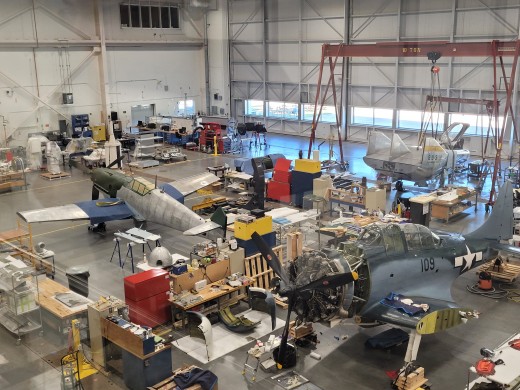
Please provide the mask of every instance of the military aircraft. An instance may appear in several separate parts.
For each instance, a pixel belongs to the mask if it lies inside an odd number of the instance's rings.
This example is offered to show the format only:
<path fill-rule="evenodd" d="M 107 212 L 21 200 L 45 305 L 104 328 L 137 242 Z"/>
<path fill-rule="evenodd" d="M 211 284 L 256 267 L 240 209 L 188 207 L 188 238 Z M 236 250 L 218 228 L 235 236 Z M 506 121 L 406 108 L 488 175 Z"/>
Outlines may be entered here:
<path fill-rule="evenodd" d="M 276 256 L 261 243 L 261 238 L 253 236 L 264 258 L 281 280 L 280 294 L 293 296 L 295 303 L 288 308 L 294 310 L 299 321 L 317 321 L 329 318 L 338 313 L 354 318 L 359 325 L 392 324 L 412 330 L 405 362 L 415 360 L 422 335 L 436 333 L 463 323 L 477 315 L 472 309 L 461 308 L 453 301 L 450 290 L 453 282 L 457 277 L 490 259 L 495 258 L 500 250 L 520 253 L 519 249 L 498 242 L 512 237 L 513 227 L 513 197 L 512 184 L 508 181 L 502 187 L 492 213 L 478 229 L 464 236 L 442 232 L 435 232 L 424 226 L 416 224 L 374 223 L 365 227 L 355 242 L 345 244 L 342 250 L 324 250 L 315 261 L 305 260 L 287 264 L 289 279 L 283 271 Z M 275 356 L 275 361 L 285 363 L 284 356 Z M 339 278 L 329 282 L 334 275 Z M 329 270 L 325 275 L 323 270 Z"/>
<path fill-rule="evenodd" d="M 129 176 L 108 166 L 107 168 L 99 168 L 92 170 L 91 179 L 93 183 L 92 192 L 92 200 L 66 205 L 26 211 L 16 212 L 27 223 L 58 221 L 89 220 L 94 225 L 103 224 L 108 221 L 124 219 L 133 217 L 139 221 L 146 221 L 156 223 L 194 235 L 204 233 L 219 228 L 225 228 L 225 217 L 221 211 L 217 211 L 211 221 L 207 222 L 200 216 L 184 205 L 184 197 L 219 180 L 213 173 L 206 173 L 186 178 L 182 180 L 164 184 L 159 188 L 154 184 L 142 178 Z M 98 201 L 100 192 L 104 193 L 108 198 Z M 110 165 L 118 164 L 117 160 Z"/>
<path fill-rule="evenodd" d="M 453 123 L 443 133 L 440 138 L 441 143 L 435 139 L 430 137 L 424 139 L 419 146 L 407 146 L 397 134 L 393 134 L 391 139 L 379 131 L 372 131 L 369 136 L 369 141 L 367 153 L 363 158 L 364 162 L 379 173 L 398 181 L 405 180 L 412 181 L 421 186 L 426 185 L 428 181 L 441 175 L 447 169 L 453 170 L 461 159 L 467 159 L 470 151 L 456 148 L 461 146 L 462 136 L 470 125 L 459 123 Z M 454 128 L 461 125 L 463 126 L 455 137 L 449 136 Z M 403 184 L 399 183 L 398 187 Z"/>

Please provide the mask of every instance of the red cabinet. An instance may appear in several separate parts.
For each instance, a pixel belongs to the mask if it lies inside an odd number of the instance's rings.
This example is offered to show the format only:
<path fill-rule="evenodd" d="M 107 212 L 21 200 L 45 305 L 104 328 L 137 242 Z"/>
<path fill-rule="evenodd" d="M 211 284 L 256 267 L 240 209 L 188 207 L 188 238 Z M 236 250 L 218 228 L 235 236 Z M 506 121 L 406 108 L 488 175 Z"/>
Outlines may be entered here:
<path fill-rule="evenodd" d="M 168 272 L 164 270 L 150 270 L 144 272 L 132 275 L 124 278 L 124 282 L 125 300 L 129 307 L 130 311 L 129 315 L 132 322 L 152 327 L 162 324 L 170 320 L 170 311 L 168 297 L 170 289 Z"/>

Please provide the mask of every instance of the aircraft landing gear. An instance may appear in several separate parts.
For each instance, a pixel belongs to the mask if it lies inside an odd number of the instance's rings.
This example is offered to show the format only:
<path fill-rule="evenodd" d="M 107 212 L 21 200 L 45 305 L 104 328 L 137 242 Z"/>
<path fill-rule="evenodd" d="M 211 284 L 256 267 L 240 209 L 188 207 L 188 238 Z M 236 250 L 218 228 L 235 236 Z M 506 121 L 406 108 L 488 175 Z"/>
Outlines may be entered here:
<path fill-rule="evenodd" d="M 91 225 L 88 226 L 88 230 L 93 232 L 98 233 L 106 232 L 106 224 L 103 222 L 100 223 Z"/>

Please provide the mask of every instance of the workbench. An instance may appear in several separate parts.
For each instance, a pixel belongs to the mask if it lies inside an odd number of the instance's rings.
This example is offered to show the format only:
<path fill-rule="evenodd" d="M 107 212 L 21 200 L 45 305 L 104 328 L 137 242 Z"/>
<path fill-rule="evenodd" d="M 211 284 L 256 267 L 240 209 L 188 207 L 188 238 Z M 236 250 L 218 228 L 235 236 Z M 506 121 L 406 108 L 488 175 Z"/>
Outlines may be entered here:
<path fill-rule="evenodd" d="M 450 218 L 460 214 L 467 209 L 474 205 L 468 198 L 474 197 L 476 193 L 475 190 L 469 190 L 464 192 L 457 189 L 458 195 L 456 199 L 450 200 L 445 200 L 437 199 L 431 202 L 431 217 L 433 218 L 444 219 L 447 224 Z"/>
<path fill-rule="evenodd" d="M 199 298 L 189 303 L 183 304 L 181 301 L 182 297 L 178 296 L 170 297 L 169 301 L 171 305 L 172 319 L 174 323 L 177 314 L 181 314 L 181 325 L 183 329 L 186 324 L 185 322 L 186 318 L 185 312 L 194 308 L 205 304 L 214 300 L 218 303 L 202 309 L 199 312 L 204 314 L 210 312 L 218 311 L 237 302 L 242 299 L 246 298 L 247 294 L 243 290 L 245 286 L 232 287 L 226 284 L 227 279 L 223 279 L 208 285 L 196 294 L 190 296 Z"/>
<path fill-rule="evenodd" d="M 207 167 L 208 172 L 210 172 L 214 174 L 218 177 L 219 176 L 218 174 L 220 173 L 222 178 L 230 169 L 230 167 L 225 165 L 219 165 L 221 166 L 217 166 Z"/>
<path fill-rule="evenodd" d="M 330 208 L 329 209 L 329 215 L 332 215 L 333 207 L 334 204 L 350 206 L 349 207 L 351 210 L 355 207 L 363 209 L 365 208 L 365 195 L 366 189 L 360 185 L 354 184 L 349 187 L 345 189 L 340 189 L 332 188 L 328 188 L 326 197 L 329 201 Z"/>
<path fill-rule="evenodd" d="M 131 390 L 144 390 L 171 375 L 172 367 L 172 363 L 171 344 L 163 341 L 163 345 L 158 348 L 155 344 L 155 337 L 151 337 L 144 339 L 119 325 L 105 318 L 100 318 L 101 330 L 102 337 L 120 347 L 122 351 L 123 371 L 124 384 Z"/>
<path fill-rule="evenodd" d="M 225 186 L 226 191 L 229 189 L 240 191 L 248 191 L 250 183 L 253 177 L 253 176 L 243 172 L 232 171 L 224 174 Z M 242 187 L 243 184 L 243 189 Z"/>
<path fill-rule="evenodd" d="M 0 174 L 0 190 L 6 189 L 10 189 L 16 187 L 25 187 L 27 186 L 25 174 L 23 171 L 12 171 Z"/>
<path fill-rule="evenodd" d="M 80 317 L 87 317 L 87 304 L 71 308 L 67 306 L 55 298 L 55 294 L 68 293 L 73 293 L 71 290 L 60 284 L 48 278 L 40 279 L 38 284 L 39 290 L 38 301 L 42 309 L 43 322 L 48 324 L 51 328 L 56 329 L 60 333 L 70 326 L 71 320 Z M 92 301 L 85 297 L 81 297 L 82 299 L 92 303 Z"/>

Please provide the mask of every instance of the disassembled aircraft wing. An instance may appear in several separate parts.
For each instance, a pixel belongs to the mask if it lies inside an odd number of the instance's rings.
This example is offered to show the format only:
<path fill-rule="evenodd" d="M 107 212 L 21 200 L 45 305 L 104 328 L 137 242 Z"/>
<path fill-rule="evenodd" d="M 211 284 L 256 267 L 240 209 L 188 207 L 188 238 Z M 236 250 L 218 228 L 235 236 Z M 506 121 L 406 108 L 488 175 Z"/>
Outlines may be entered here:
<path fill-rule="evenodd" d="M 129 207 L 123 202 L 116 198 L 107 198 L 102 201 L 87 201 L 66 205 L 26 211 L 20 211 L 16 214 L 28 223 L 62 221 L 90 220 L 92 224 L 116 220 L 131 218 L 133 213 Z"/>
<path fill-rule="evenodd" d="M 209 173 L 204 173 L 185 178 L 181 180 L 174 181 L 167 184 L 172 186 L 184 196 L 188 195 L 212 184 L 220 180 L 217 176 L 212 173 L 208 172 Z"/>

